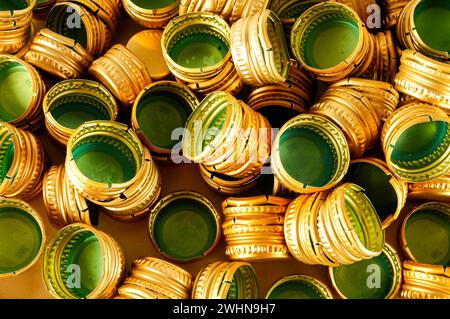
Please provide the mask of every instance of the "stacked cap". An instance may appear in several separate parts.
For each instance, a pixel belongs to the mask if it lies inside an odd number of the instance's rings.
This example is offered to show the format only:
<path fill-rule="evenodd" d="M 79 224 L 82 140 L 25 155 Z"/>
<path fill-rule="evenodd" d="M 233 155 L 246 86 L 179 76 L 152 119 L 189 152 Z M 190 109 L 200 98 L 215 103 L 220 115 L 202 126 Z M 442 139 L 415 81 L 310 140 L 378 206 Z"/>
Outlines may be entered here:
<path fill-rule="evenodd" d="M 294 63 L 290 67 L 286 82 L 282 82 L 278 84 L 266 85 L 259 87 L 254 87 L 247 98 L 247 104 L 253 109 L 264 115 L 270 122 L 273 127 L 280 127 L 289 120 L 300 113 L 306 113 L 314 98 L 315 88 L 316 82 L 312 79 L 306 71 Z"/>
<path fill-rule="evenodd" d="M 366 94 L 347 86 L 335 86 L 329 88 L 320 98 L 318 102 L 310 109 L 311 113 L 325 117 L 336 124 L 343 132 L 347 140 L 352 158 L 359 158 L 368 150 L 374 147 L 379 140 L 381 129 L 381 121 L 378 113 L 373 106 L 370 100 L 364 95 Z"/>
<path fill-rule="evenodd" d="M 75 223 L 82 223 L 96 226 L 98 219 L 98 211 L 72 186 L 67 177 L 64 165 L 54 165 L 45 174 L 43 182 L 43 198 L 47 213 L 48 218 L 52 225 L 58 228 Z"/>
<path fill-rule="evenodd" d="M 325 265 L 333 267 L 352 264 L 358 261 L 372 258 L 380 254 L 384 245 L 384 233 L 381 222 L 373 205 L 364 193 L 362 188 L 354 184 L 346 183 L 330 191 L 299 196 L 291 202 L 286 212 L 284 228 L 287 246 L 294 257 L 303 263 Z"/>
<path fill-rule="evenodd" d="M 81 77 L 85 70 L 94 59 L 85 48 L 74 40 L 68 37 L 59 34 L 47 28 L 45 28 L 36 33 L 31 46 L 24 56 L 25 60 L 41 70 L 61 79 L 72 79 Z"/>
<path fill-rule="evenodd" d="M 24 131 L 6 123 L 0 123 L 0 165 L 1 169 L 0 182 L 0 195 L 4 197 L 12 198 L 31 199 L 37 196 L 42 191 L 42 179 L 46 162 L 46 159 L 43 146 L 39 138 L 31 133 Z"/>
<path fill-rule="evenodd" d="M 124 107 L 131 107 L 139 94 L 145 87 L 152 83 L 151 77 L 145 63 L 123 45 L 119 44 L 110 48 L 104 55 L 93 62 L 89 68 L 89 74 L 95 78 L 107 88 Z"/>
<path fill-rule="evenodd" d="M 377 32 L 374 36 L 374 55 L 371 64 L 362 77 L 370 79 L 393 83 L 395 75 L 398 70 L 399 60 L 398 46 L 396 44 L 392 31 Z"/>
<path fill-rule="evenodd" d="M 179 14 L 182 15 L 191 12 L 209 12 L 217 14 L 226 20 L 232 23 L 241 18 L 252 16 L 266 9 L 270 2 L 269 0 L 234 0 L 214 1 L 192 0 L 181 0 L 180 5 Z"/>
<path fill-rule="evenodd" d="M 119 299 L 189 299 L 191 295 L 191 291 L 193 282 L 193 278 L 190 273 L 175 265 L 159 259 L 150 257 L 142 257 L 134 260 L 129 274 L 118 289 L 118 295 L 114 298 Z"/>
<path fill-rule="evenodd" d="M 52 8 L 47 17 L 45 28 L 38 33 L 33 39 L 32 46 L 25 56 L 25 60 L 46 72 L 63 79 L 69 79 L 80 78 L 91 63 L 93 59 L 101 54 L 111 45 L 120 14 L 119 3 L 115 0 L 100 1 L 96 0 L 74 0 L 72 1 L 59 1 Z"/>
<path fill-rule="evenodd" d="M 207 96 L 189 117 L 186 127 L 186 133 L 183 138 L 183 155 L 194 162 L 204 165 L 209 172 L 215 172 L 219 174 L 226 175 L 229 180 L 248 182 L 248 178 L 258 176 L 270 153 L 271 133 L 271 127 L 267 120 L 261 115 L 242 102 L 238 100 L 228 93 L 218 91 Z M 204 177 L 209 176 L 204 173 Z"/>
<path fill-rule="evenodd" d="M 236 68 L 240 77 L 245 84 L 254 85 L 275 84 L 286 81 L 290 66 L 289 54 L 283 31 L 282 25 L 278 17 L 271 10 L 265 10 L 262 12 L 246 18 L 242 18 L 232 25 L 231 30 L 231 49 Z"/>
<path fill-rule="evenodd" d="M 227 244 L 225 254 L 233 260 L 261 260 L 282 259 L 290 257 L 284 238 L 284 216 L 287 206 L 291 201 L 287 199 L 273 196 L 258 196 L 247 198 L 227 198 L 222 204 L 222 206 L 225 217 L 222 227 Z"/>
<path fill-rule="evenodd" d="M 33 9 L 36 4 L 36 0 L 27 0 L 17 3 L 15 2 L 5 1 L 0 12 L 0 53 L 16 54 L 23 48 L 26 46 L 32 33 L 32 23 Z"/>
<path fill-rule="evenodd" d="M 383 123 L 396 109 L 400 98 L 399 93 L 398 93 L 391 84 L 385 82 L 355 78 L 348 78 L 332 85 L 332 87 L 343 87 L 350 88 L 363 94 L 371 103 Z"/>
<path fill-rule="evenodd" d="M 395 77 L 395 87 L 398 91 L 423 101 L 437 106 L 444 110 L 447 114 L 450 114 L 450 65 L 427 57 L 417 51 L 409 50 L 404 50 L 401 57 L 400 70 Z"/>
<path fill-rule="evenodd" d="M 85 197 L 97 205 L 105 207 L 108 214 L 120 221 L 132 221 L 144 217 L 158 198 L 161 190 L 161 178 L 158 170 L 147 149 L 143 147 L 136 134 L 124 124 L 108 121 L 90 121 L 81 125 L 70 138 L 67 147 L 66 166 L 66 173 L 73 186 Z"/>
<path fill-rule="evenodd" d="M 450 173 L 447 173 L 446 175 L 428 182 L 423 183 L 419 183 L 409 184 L 409 192 L 408 197 L 412 199 L 424 200 L 429 201 L 433 201 L 450 202 Z"/>
<path fill-rule="evenodd" d="M 403 282 L 401 294 L 401 297 L 407 299 L 450 299 L 450 269 L 447 267 L 435 265 L 430 265 L 405 261 L 403 264 Z"/>

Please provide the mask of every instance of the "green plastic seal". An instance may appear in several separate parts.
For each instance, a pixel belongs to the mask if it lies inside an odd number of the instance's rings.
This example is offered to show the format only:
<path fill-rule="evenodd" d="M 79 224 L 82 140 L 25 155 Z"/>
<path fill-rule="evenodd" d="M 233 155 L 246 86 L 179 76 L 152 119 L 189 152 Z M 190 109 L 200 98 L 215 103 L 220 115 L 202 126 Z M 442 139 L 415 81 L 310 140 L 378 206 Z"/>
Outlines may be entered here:
<path fill-rule="evenodd" d="M 332 295 L 328 288 L 321 282 L 311 277 L 303 275 L 292 275 L 283 278 L 274 284 L 270 289 L 265 299 L 332 299 Z"/>
<path fill-rule="evenodd" d="M 409 259 L 420 263 L 436 265 L 450 266 L 450 206 L 444 203 L 432 202 L 419 206 L 406 216 L 402 224 L 400 236 L 402 246 Z"/>
<path fill-rule="evenodd" d="M 385 243 L 382 253 L 378 256 L 371 259 L 360 261 L 350 265 L 346 265 L 338 267 L 329 267 L 329 273 L 330 277 L 336 290 L 341 297 L 347 299 L 385 299 L 394 298 L 400 289 L 402 281 L 402 267 L 401 262 L 394 248 Z"/>
<path fill-rule="evenodd" d="M 171 153 L 171 149 L 180 142 L 172 137 L 174 130 L 185 127 L 187 120 L 191 114 L 199 104 L 199 101 L 189 88 L 182 84 L 170 81 L 160 81 L 149 86 L 142 91 L 135 101 L 132 112 L 132 124 L 134 129 L 144 143 L 148 146 L 151 151 L 162 155 Z"/>
<path fill-rule="evenodd" d="M 189 191 L 178 191 L 170 194 L 160 200 L 150 213 L 149 226 L 150 236 L 155 246 L 160 252 L 164 256 L 174 261 L 181 262 L 186 262 L 195 260 L 205 256 L 215 247 L 220 238 L 221 228 L 220 229 L 221 220 L 218 213 L 210 201 L 200 194 Z"/>
<path fill-rule="evenodd" d="M 23 272 L 32 266 L 37 260 L 42 252 L 45 241 L 44 223 L 38 213 L 30 206 L 26 202 L 16 199 L 8 199 L 0 198 L 0 277 L 7 277 L 17 275 Z"/>

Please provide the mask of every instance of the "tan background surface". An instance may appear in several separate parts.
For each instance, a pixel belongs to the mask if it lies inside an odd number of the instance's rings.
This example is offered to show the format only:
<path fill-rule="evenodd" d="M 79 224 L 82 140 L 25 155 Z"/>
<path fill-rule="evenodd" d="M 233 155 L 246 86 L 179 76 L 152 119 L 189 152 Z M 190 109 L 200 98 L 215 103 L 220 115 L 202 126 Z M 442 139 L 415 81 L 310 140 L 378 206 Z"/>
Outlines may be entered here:
<path fill-rule="evenodd" d="M 161 258 L 151 244 L 147 229 L 148 219 L 135 223 L 121 223 L 113 220 L 105 214 L 101 214 L 98 228 L 112 235 L 121 245 L 125 252 L 128 270 L 132 261 L 140 256 L 152 256 Z M 203 194 L 212 201 L 216 208 L 220 211 L 220 203 L 225 197 L 220 195 L 209 189 L 200 176 L 196 165 L 192 164 L 175 165 L 159 164 L 163 182 L 163 196 L 173 191 L 187 189 L 197 191 Z M 256 271 L 260 288 L 260 297 L 264 297 L 272 284 L 279 279 L 289 274 L 302 274 L 309 275 L 321 280 L 331 288 L 331 283 L 328 276 L 328 271 L 327 267 L 305 265 L 293 259 L 288 260 L 252 263 Z M 42 256 L 35 265 L 19 276 L 7 278 L 0 278 L 0 298 L 52 298 L 46 290 L 41 276 Z M 228 259 L 224 253 L 225 244 L 223 239 L 210 255 L 200 261 L 179 265 L 195 275 L 209 262 Z M 125 44 L 132 35 L 142 29 L 125 16 L 118 27 L 119 34 L 117 42 Z M 63 152 L 50 142 L 45 133 L 40 133 L 52 163 L 62 163 L 64 157 Z M 56 231 L 48 222 L 41 197 L 29 202 L 41 215 L 46 222 L 45 229 L 48 240 Z M 386 237 L 387 241 L 397 248 L 397 230 L 401 220 L 405 213 L 404 211 L 398 221 L 387 230 Z M 336 298 L 338 293 L 333 292 Z"/>

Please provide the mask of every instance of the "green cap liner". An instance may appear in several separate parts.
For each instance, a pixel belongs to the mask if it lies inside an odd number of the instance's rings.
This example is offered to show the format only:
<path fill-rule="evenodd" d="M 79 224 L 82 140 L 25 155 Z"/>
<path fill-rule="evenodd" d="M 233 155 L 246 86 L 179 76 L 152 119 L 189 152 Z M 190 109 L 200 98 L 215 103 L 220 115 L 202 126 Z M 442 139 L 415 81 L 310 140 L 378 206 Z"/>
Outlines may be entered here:
<path fill-rule="evenodd" d="M 438 203 L 427 203 L 414 210 L 412 214 L 406 219 L 403 226 L 406 242 L 406 247 L 417 262 L 428 264 L 450 266 L 450 206 Z"/>
<path fill-rule="evenodd" d="M 218 224 L 218 216 L 214 209 L 210 203 L 206 203 L 197 196 L 191 196 L 192 193 L 187 192 L 185 193 L 174 193 L 165 198 L 155 207 L 151 213 L 150 224 L 150 233 L 153 240 L 161 253 L 174 260 L 181 261 L 190 261 L 201 257 L 208 253 L 217 241 L 217 237 L 220 230 Z"/>
<path fill-rule="evenodd" d="M 34 94 L 33 89 L 32 77 L 30 73 L 24 65 L 16 61 L 6 59 L 0 60 L 0 121 L 9 122 L 16 120 L 24 114 L 28 108 L 32 100 Z"/>
<path fill-rule="evenodd" d="M 449 38 L 450 30 L 450 2 L 447 0 L 422 0 L 417 5 L 414 11 L 414 19 L 415 29 L 423 42 L 431 48 L 436 50 L 450 53 L 450 42 Z"/>
<path fill-rule="evenodd" d="M 91 95 L 80 93 L 72 93 L 69 95 L 64 95 L 54 100 L 49 107 L 52 117 L 62 126 L 71 129 L 77 129 L 82 124 L 89 121 L 98 120 L 111 120 L 111 115 L 106 105 L 96 97 Z"/>
<path fill-rule="evenodd" d="M 110 136 L 95 136 L 91 138 L 87 137 L 75 145 L 72 149 L 73 158 L 78 168 L 82 173 L 86 177 L 97 182 L 114 184 L 127 182 L 135 176 L 136 172 L 136 166 L 133 160 L 133 155 L 130 149 L 120 140 Z"/>
<path fill-rule="evenodd" d="M 192 26 L 184 29 L 179 36 L 175 38 L 168 52 L 170 57 L 179 65 L 186 68 L 201 68 L 213 66 L 222 61 L 226 56 L 229 50 L 229 47 L 226 40 L 218 33 L 211 31 L 204 24 L 199 26 Z"/>
<path fill-rule="evenodd" d="M 414 125 L 403 132 L 398 139 L 394 146 L 391 158 L 393 163 L 398 166 L 410 169 L 418 169 L 427 167 L 445 154 L 450 146 L 450 127 L 447 122 L 439 121 L 431 121 Z"/>
<path fill-rule="evenodd" d="M 330 275 L 338 292 L 346 298 L 351 299 L 383 299 L 391 297 L 397 288 L 401 279 L 401 266 L 400 261 L 396 255 L 395 251 L 389 246 L 385 247 L 380 255 L 371 259 L 360 261 L 350 265 L 346 265 L 338 267 L 330 268 Z M 374 276 L 379 276 L 379 281 L 374 279 Z"/>
<path fill-rule="evenodd" d="M 320 282 L 312 277 L 300 275 L 294 275 L 283 278 L 272 286 L 267 294 L 266 299 L 330 299 L 332 298 L 326 286 L 325 286 Z"/>
<path fill-rule="evenodd" d="M 6 200 L 4 199 L 0 201 L 0 278 L 3 275 L 17 274 L 26 268 L 36 260 L 43 246 L 44 242 L 43 226 L 41 221 L 31 214 L 27 209 L 32 209 L 25 206 L 23 202 L 14 200 Z"/>
<path fill-rule="evenodd" d="M 331 142 L 325 135 L 314 129 L 305 126 L 290 128 L 283 133 L 280 138 L 279 146 L 281 162 L 285 170 L 291 177 L 304 184 L 316 187 L 321 187 L 327 184 L 334 176 L 336 154 L 334 150 Z"/>
<path fill-rule="evenodd" d="M 180 141 L 172 140 L 172 134 L 175 129 L 180 128 L 184 128 L 188 118 L 198 104 L 198 102 L 194 95 L 189 92 L 180 92 L 181 88 L 168 83 L 166 84 L 162 83 L 152 87 L 145 92 L 137 101 L 136 113 L 136 117 L 139 127 L 142 132 L 149 143 L 161 149 L 169 150 Z"/>
<path fill-rule="evenodd" d="M 397 195 L 394 188 L 389 182 L 392 177 L 388 175 L 381 169 L 375 165 L 369 163 L 359 162 L 351 163 L 351 164 L 347 173 L 343 180 L 343 184 L 349 182 L 357 185 L 363 188 L 365 195 L 369 198 L 376 210 L 378 215 L 382 221 L 396 212 L 398 203 Z"/>

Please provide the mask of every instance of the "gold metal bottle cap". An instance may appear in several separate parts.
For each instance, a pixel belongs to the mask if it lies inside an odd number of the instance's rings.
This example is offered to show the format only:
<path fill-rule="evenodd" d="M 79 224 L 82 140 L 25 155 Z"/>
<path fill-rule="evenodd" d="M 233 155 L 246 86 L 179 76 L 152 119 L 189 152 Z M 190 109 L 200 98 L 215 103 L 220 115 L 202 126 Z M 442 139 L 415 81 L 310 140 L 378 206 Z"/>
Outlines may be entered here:
<path fill-rule="evenodd" d="M 0 193 L 4 197 L 27 199 L 31 199 L 37 196 L 41 192 L 42 186 L 42 180 L 46 159 L 43 146 L 39 139 L 30 132 L 23 131 L 9 124 L 2 122 L 0 125 L 0 163 L 2 170 L 0 184 Z"/>
<path fill-rule="evenodd" d="M 450 133 L 449 118 L 446 113 L 435 106 L 421 102 L 413 101 L 394 112 L 384 125 L 381 137 L 382 144 L 388 167 L 393 173 L 406 182 L 415 183 L 427 182 L 445 175 L 450 167 L 450 150 L 449 145 L 450 141 L 449 136 Z"/>
<path fill-rule="evenodd" d="M 123 6 L 125 10 L 132 19 L 139 24 L 144 27 L 153 29 L 162 28 L 166 26 L 168 22 L 178 15 L 179 5 L 179 1 L 175 1 L 153 2 L 152 3 L 133 0 L 123 0 Z"/>
<path fill-rule="evenodd" d="M 312 277 L 303 275 L 291 275 L 281 279 L 274 284 L 270 289 L 266 296 L 266 299 L 283 299 L 287 298 L 292 299 L 332 299 L 332 294 L 328 287 L 320 281 Z"/>
<path fill-rule="evenodd" d="M 131 37 L 126 46 L 127 48 L 145 63 L 152 80 L 161 80 L 167 77 L 171 74 L 169 69 L 164 59 L 160 43 L 161 43 L 163 32 L 160 30 L 146 30 L 138 33 Z"/>
<path fill-rule="evenodd" d="M 44 282 L 49 292 L 56 298 L 74 299 L 89 298 L 87 299 L 111 298 L 116 292 L 125 271 L 125 261 L 122 249 L 116 241 L 108 235 L 90 226 L 76 223 L 67 226 L 58 231 L 50 240 L 45 250 L 43 262 L 43 270 Z M 72 284 L 68 276 L 76 270 L 73 265 L 78 265 L 78 270 L 84 274 L 81 278 L 81 287 L 78 288 Z M 84 258 L 85 256 L 89 256 L 88 260 Z"/>
<path fill-rule="evenodd" d="M 0 250 L 0 278 L 14 276 L 21 274 L 35 264 L 43 251 L 46 238 L 44 224 L 40 216 L 30 205 L 23 201 L 18 199 L 12 199 L 0 198 L 0 239 L 2 243 L 2 247 Z"/>
<path fill-rule="evenodd" d="M 416 200 L 435 201 L 446 202 L 450 202 L 450 173 L 444 176 L 425 183 L 419 183 L 409 184 L 409 189 L 408 198 Z"/>
<path fill-rule="evenodd" d="M 115 121 L 118 114 L 118 107 L 114 98 L 104 86 L 96 82 L 88 80 L 67 80 L 58 83 L 49 90 L 43 101 L 43 108 L 47 130 L 54 139 L 63 145 L 67 145 L 68 140 L 78 127 L 85 122 L 95 120 L 108 120 Z"/>
<path fill-rule="evenodd" d="M 193 281 L 193 277 L 190 273 L 171 263 L 152 257 L 141 257 L 133 262 L 131 270 L 129 275 L 118 289 L 118 297 L 136 299 L 135 290 L 139 291 L 138 295 L 146 299 L 188 299 L 190 298 Z"/>
<path fill-rule="evenodd" d="M 351 265 L 347 265 L 339 267 L 329 267 L 329 273 L 333 286 L 341 297 L 345 299 L 390 299 L 395 298 L 401 287 L 402 281 L 402 265 L 399 257 L 393 247 L 386 243 L 381 254 L 371 259 L 358 262 Z M 367 285 L 368 279 L 372 273 L 370 269 L 377 266 L 380 268 L 380 275 L 383 281 L 383 285 L 376 287 L 371 287 Z"/>
<path fill-rule="evenodd" d="M 258 290 L 259 290 L 255 272 L 253 268 L 249 263 L 243 262 L 214 262 L 203 268 L 197 276 L 194 283 L 192 297 L 194 299 L 258 299 Z M 241 280 L 236 280 L 237 276 L 241 278 Z"/>
<path fill-rule="evenodd" d="M 60 165 L 56 166 L 52 166 L 47 172 L 44 177 L 43 184 L 43 196 L 44 204 L 46 208 L 48 217 L 53 226 L 60 228 L 69 224 L 76 223 L 83 223 L 96 226 L 98 219 L 98 208 L 88 203 L 84 197 L 71 185 L 65 173 L 64 165 Z"/>
<path fill-rule="evenodd" d="M 66 171 L 69 179 L 76 189 L 89 199 L 95 202 L 107 202 L 118 198 L 140 178 L 140 172 L 143 168 L 145 159 L 143 146 L 136 134 L 124 124 L 108 121 L 93 121 L 82 124 L 68 140 L 66 162 Z"/>
<path fill-rule="evenodd" d="M 220 226 L 221 220 L 220 216 L 210 201 L 202 195 L 191 191 L 179 191 L 170 194 L 161 199 L 150 212 L 149 227 L 150 236 L 154 245 L 162 255 L 172 260 L 179 262 L 186 262 L 202 258 L 211 252 L 218 242 L 220 238 L 221 230 Z"/>
<path fill-rule="evenodd" d="M 184 128 L 189 117 L 199 104 L 198 99 L 190 89 L 184 85 L 176 82 L 166 81 L 158 81 L 142 90 L 135 102 L 132 111 L 131 119 L 133 128 L 141 139 L 143 143 L 147 145 L 152 152 L 164 156 L 170 156 L 173 147 L 179 141 L 171 139 L 173 132 L 177 129 Z"/>
<path fill-rule="evenodd" d="M 386 164 L 381 160 L 374 158 L 365 158 L 352 161 L 344 181 L 356 184 L 362 187 L 374 206 L 383 224 L 383 229 L 385 229 L 397 219 L 406 202 L 408 191 L 408 185 L 397 177 L 392 175 Z M 378 196 L 380 189 L 384 190 L 383 196 Z"/>
<path fill-rule="evenodd" d="M 344 135 L 338 127 L 326 118 L 316 115 L 302 114 L 287 122 L 280 130 L 273 144 L 272 155 L 272 169 L 276 177 L 282 185 L 295 192 L 300 193 L 310 193 L 328 189 L 333 187 L 342 179 L 347 171 L 350 161 L 350 154 L 347 142 Z M 312 149 L 307 151 L 302 141 L 307 139 L 315 143 L 317 147 L 315 152 Z M 301 153 L 291 153 L 297 143 L 302 144 Z M 320 153 L 315 153 L 320 149 Z"/>
<path fill-rule="evenodd" d="M 45 86 L 36 70 L 28 63 L 10 55 L 0 55 L 0 74 L 8 74 L 7 78 L 3 77 L 0 81 L 1 85 L 0 93 L 3 97 L 0 109 L 0 121 L 7 122 L 16 127 L 32 131 L 39 129 L 42 125 L 42 110 L 40 106 L 46 90 Z"/>
<path fill-rule="evenodd" d="M 413 209 L 403 220 L 400 231 L 400 241 L 403 249 L 408 258 L 416 262 L 428 264 L 450 266 L 449 249 L 448 244 L 441 238 L 446 238 L 450 233 L 450 207 L 448 204 L 436 202 L 429 202 Z"/>

